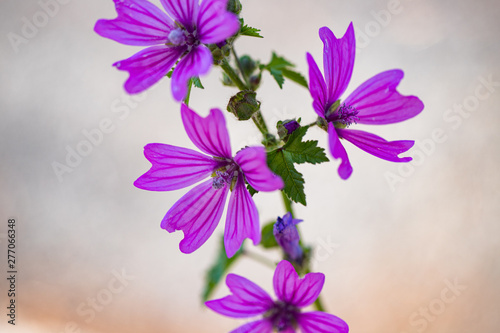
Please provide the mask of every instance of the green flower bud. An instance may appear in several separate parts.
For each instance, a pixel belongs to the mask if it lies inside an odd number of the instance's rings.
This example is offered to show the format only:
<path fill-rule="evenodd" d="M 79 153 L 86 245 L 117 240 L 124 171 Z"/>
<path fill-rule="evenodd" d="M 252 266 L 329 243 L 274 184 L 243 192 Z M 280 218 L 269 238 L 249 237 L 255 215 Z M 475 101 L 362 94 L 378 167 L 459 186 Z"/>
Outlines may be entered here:
<path fill-rule="evenodd" d="M 242 9 L 242 6 L 240 1 L 238 0 L 229 0 L 227 4 L 227 10 L 236 14 L 237 15 L 239 15 Z"/>
<path fill-rule="evenodd" d="M 256 100 L 256 93 L 253 91 L 246 90 L 239 92 L 231 98 L 227 106 L 227 110 L 232 113 L 236 116 L 238 120 L 247 120 L 251 118 L 254 113 L 260 109 L 260 102 Z"/>

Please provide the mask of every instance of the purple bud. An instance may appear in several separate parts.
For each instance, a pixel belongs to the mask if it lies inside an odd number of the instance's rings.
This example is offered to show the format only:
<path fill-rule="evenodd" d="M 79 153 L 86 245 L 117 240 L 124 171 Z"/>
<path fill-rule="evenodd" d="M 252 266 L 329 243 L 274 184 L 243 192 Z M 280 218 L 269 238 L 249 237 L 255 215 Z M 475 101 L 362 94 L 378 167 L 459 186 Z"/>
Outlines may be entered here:
<path fill-rule="evenodd" d="M 303 220 L 293 219 L 290 212 L 289 212 L 283 216 L 283 218 L 278 217 L 273 229 L 273 233 L 279 246 L 281 247 L 291 260 L 298 262 L 302 261 L 303 253 L 302 249 L 299 243 L 300 238 L 297 229 L 295 225 Z"/>
<path fill-rule="evenodd" d="M 285 121 L 283 124 L 283 125 L 286 129 L 288 133 L 288 134 L 292 134 L 294 131 L 300 127 L 300 124 L 295 120 L 291 120 L 289 121 Z"/>

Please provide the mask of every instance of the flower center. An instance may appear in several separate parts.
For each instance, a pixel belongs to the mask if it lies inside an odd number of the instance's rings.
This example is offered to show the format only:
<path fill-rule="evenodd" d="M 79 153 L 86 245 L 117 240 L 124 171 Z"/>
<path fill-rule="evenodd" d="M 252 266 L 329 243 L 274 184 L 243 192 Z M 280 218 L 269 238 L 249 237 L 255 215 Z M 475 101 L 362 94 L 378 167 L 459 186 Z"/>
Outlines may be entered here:
<path fill-rule="evenodd" d="M 230 186 L 230 190 L 233 190 L 237 180 L 240 171 L 238 165 L 231 160 L 223 160 L 226 162 L 223 165 L 214 170 L 212 183 L 212 187 L 217 190 L 221 189 L 228 185 Z"/>
<path fill-rule="evenodd" d="M 296 318 L 300 311 L 297 307 L 294 306 L 281 301 L 276 301 L 273 308 L 267 312 L 264 316 L 272 321 L 274 328 L 279 332 L 284 331 L 290 328 L 295 328 L 297 324 Z"/>
<path fill-rule="evenodd" d="M 191 32 L 182 27 L 178 27 L 178 28 L 171 30 L 168 36 L 168 40 L 167 45 L 182 46 L 186 45 L 190 50 L 194 46 L 198 45 L 200 43 L 197 37 L 197 33 L 196 29 Z"/>
<path fill-rule="evenodd" d="M 352 123 L 356 123 L 360 118 L 356 115 L 360 112 L 357 109 L 350 105 L 342 104 L 341 106 L 339 102 L 335 102 L 332 106 L 326 113 L 326 119 L 330 122 L 334 123 L 335 127 L 344 128 L 349 127 Z"/>

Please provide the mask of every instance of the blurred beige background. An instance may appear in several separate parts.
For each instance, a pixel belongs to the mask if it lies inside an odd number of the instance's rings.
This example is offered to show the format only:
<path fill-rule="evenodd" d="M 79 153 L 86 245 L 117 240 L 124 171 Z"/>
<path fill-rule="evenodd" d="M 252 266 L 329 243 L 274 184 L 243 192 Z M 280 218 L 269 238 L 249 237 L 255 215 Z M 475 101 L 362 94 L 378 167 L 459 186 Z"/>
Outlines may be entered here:
<path fill-rule="evenodd" d="M 427 106 L 421 115 L 403 124 L 365 128 L 389 139 L 416 139 L 418 143 L 409 154 L 416 159 L 411 164 L 400 165 L 382 161 L 349 145 L 347 149 L 354 168 L 352 179 L 343 182 L 336 173 L 337 162 L 298 167 L 305 177 L 309 207 L 296 207 L 306 241 L 316 244 L 315 270 L 327 274 L 323 295 L 328 310 L 347 321 L 353 333 L 492 333 L 500 331 L 500 261 L 499 180 L 500 126 L 499 6 L 496 1 L 401 0 L 398 7 L 393 0 L 355 1 L 243 0 L 245 22 L 261 29 L 265 39 L 241 38 L 236 45 L 240 55 L 249 53 L 267 62 L 273 49 L 290 59 L 306 74 L 305 52 L 309 51 L 321 62 L 322 44 L 317 33 L 320 26 L 329 26 L 339 37 L 353 20 L 359 46 L 350 90 L 382 70 L 401 68 L 406 72 L 399 89 L 404 94 L 419 96 Z M 167 234 L 159 224 L 169 207 L 188 190 L 152 193 L 134 188 L 132 182 L 150 167 L 142 152 L 145 143 L 160 142 L 193 148 L 180 124 L 179 107 L 172 99 L 168 79 L 146 93 L 130 99 L 121 88 L 128 74 L 114 69 L 111 64 L 140 50 L 101 38 L 92 31 L 97 19 L 116 17 L 112 0 L 61 0 L 58 11 L 44 21 L 42 5 L 36 1 L 1 0 L 0 5 L 0 106 L 1 110 L 0 187 L 0 277 L 1 332 L 126 332 L 227 332 L 245 322 L 210 313 L 200 302 L 203 276 L 217 250 L 218 237 L 212 237 L 199 251 L 186 256 L 177 249 L 182 233 Z M 308 91 L 287 81 L 282 92 L 268 75 L 259 94 L 268 123 L 296 116 L 309 123 L 315 119 Z M 7 218 L 17 219 L 18 301 L 16 326 L 7 325 L 6 240 Z M 202 80 L 207 89 L 193 91 L 191 106 L 204 116 L 212 106 L 223 108 L 234 90 L 219 87 L 220 72 L 217 68 Z M 65 163 L 67 150 L 76 149 L 103 122 L 111 128 L 60 180 L 54 172 L 52 162 Z M 232 271 L 253 280 L 272 293 L 272 270 L 246 259 L 234 266 Z M 233 151 L 258 141 L 258 133 L 250 123 L 238 123 L 228 116 Z M 278 192 L 255 196 L 262 223 L 284 213 Z M 41 27 L 28 33 L 25 41 L 13 48 L 8 33 L 22 35 L 24 24 L 35 19 Z M 327 147 L 326 133 L 316 130 L 307 135 Z M 216 297 L 227 295 L 227 287 L 218 288 Z M 221 222 L 216 235 L 224 230 Z"/>

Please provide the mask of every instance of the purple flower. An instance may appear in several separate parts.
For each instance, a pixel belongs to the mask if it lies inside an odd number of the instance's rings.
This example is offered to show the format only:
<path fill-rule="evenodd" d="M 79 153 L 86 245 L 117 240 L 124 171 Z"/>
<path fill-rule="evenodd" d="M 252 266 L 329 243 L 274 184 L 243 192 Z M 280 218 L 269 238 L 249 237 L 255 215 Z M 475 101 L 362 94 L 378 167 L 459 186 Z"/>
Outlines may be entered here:
<path fill-rule="evenodd" d="M 200 5 L 198 0 L 160 0 L 167 14 L 151 3 L 145 0 L 114 0 L 118 17 L 112 20 L 99 20 L 95 26 L 95 31 L 102 36 L 127 45 L 142 46 L 150 46 L 130 57 L 114 64 L 118 69 L 128 71 L 130 75 L 125 84 L 126 91 L 131 94 L 141 92 L 148 88 L 165 76 L 180 57 L 180 60 L 172 75 L 172 92 L 175 99 L 179 101 L 186 97 L 188 80 L 192 77 L 207 74 L 212 64 L 212 56 L 210 50 L 203 44 L 214 44 L 223 42 L 238 31 L 240 24 L 237 16 L 226 10 L 227 0 L 204 0 Z"/>
<path fill-rule="evenodd" d="M 228 192 L 231 191 L 225 227 L 224 238 L 226 252 L 229 258 L 241 247 L 244 238 L 250 238 L 256 246 L 260 241 L 261 236 L 257 209 L 245 185 L 245 180 L 257 191 L 273 191 L 283 188 L 284 184 L 282 180 L 271 172 L 267 165 L 265 147 L 248 147 L 238 152 L 232 157 L 228 131 L 221 111 L 213 108 L 207 118 L 202 118 L 182 103 L 181 112 L 183 124 L 190 139 L 199 149 L 210 156 L 205 155 L 189 149 L 156 143 L 146 145 L 144 154 L 152 164 L 151 169 L 135 181 L 134 185 L 142 189 L 156 191 L 167 191 L 180 189 L 194 184 L 210 176 L 211 178 L 193 188 L 171 207 L 161 222 L 161 227 L 169 232 L 180 230 L 184 231 L 184 238 L 180 243 L 180 250 L 184 253 L 191 253 L 203 245 L 213 232 L 219 221 L 223 212 Z"/>
<path fill-rule="evenodd" d="M 323 60 L 325 78 L 321 73 L 311 54 L 307 53 L 307 59 L 309 66 L 310 91 L 314 100 L 313 105 L 315 111 L 327 124 L 328 128 L 330 152 L 335 159 L 341 158 L 341 163 L 338 170 L 341 179 L 348 179 L 352 173 L 352 168 L 345 149 L 339 139 L 345 139 L 361 149 L 379 158 L 394 162 L 411 162 L 411 157 L 401 157 L 397 156 L 413 147 L 414 141 L 405 140 L 399 141 L 389 141 L 370 133 L 358 130 L 345 129 L 353 123 L 378 125 L 396 123 L 411 118 L 422 112 L 424 105 L 416 96 L 402 96 L 396 89 L 404 75 L 402 70 L 391 70 L 383 72 L 373 77 L 362 84 L 341 103 L 339 99 L 346 89 L 351 78 L 354 62 L 356 45 L 352 22 L 342 38 L 337 39 L 330 29 L 324 27 L 319 30 L 319 34 L 324 44 Z"/>
<path fill-rule="evenodd" d="M 303 252 L 301 247 L 299 244 L 300 239 L 296 224 L 303 221 L 298 219 L 293 219 L 291 213 L 289 212 L 283 216 L 283 218 L 278 217 L 276 222 L 273 227 L 273 233 L 278 244 L 292 261 L 300 263 L 303 257 Z"/>
<path fill-rule="evenodd" d="M 232 294 L 223 298 L 206 302 L 206 306 L 218 313 L 227 316 L 237 318 L 248 318 L 263 314 L 263 318 L 244 325 L 230 332 L 232 333 L 272 333 L 274 329 L 280 332 L 295 333 L 298 326 L 305 333 L 345 333 L 349 331 L 348 326 L 343 320 L 333 315 L 319 311 L 307 312 L 301 312 L 300 308 L 309 306 L 317 299 L 324 285 L 325 277 L 323 273 L 308 273 L 301 280 L 292 265 L 285 259 L 278 264 L 273 279 L 274 290 L 279 300 L 273 301 L 265 291 L 254 283 L 243 277 L 233 274 L 227 274 L 226 283 Z"/>

